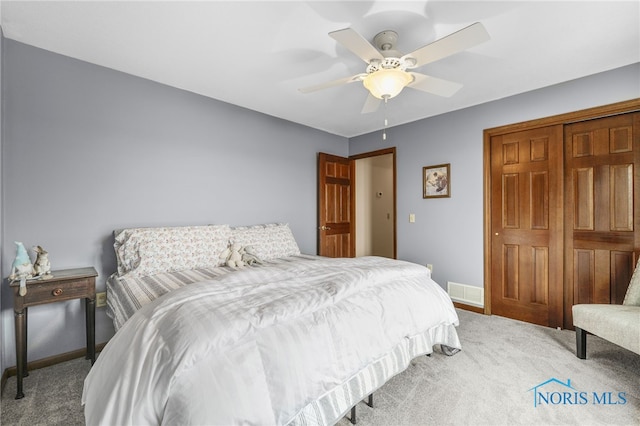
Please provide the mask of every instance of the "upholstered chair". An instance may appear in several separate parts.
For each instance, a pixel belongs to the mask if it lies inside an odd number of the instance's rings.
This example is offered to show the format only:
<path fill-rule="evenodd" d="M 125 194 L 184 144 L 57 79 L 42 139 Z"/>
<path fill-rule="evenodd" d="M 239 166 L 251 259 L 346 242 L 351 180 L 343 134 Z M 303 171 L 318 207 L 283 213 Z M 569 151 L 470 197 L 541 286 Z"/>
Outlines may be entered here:
<path fill-rule="evenodd" d="M 576 354 L 578 358 L 586 359 L 586 348 L 587 332 L 598 336 L 624 348 L 640 354 L 640 259 L 639 259 L 633 274 L 622 305 L 604 304 L 579 304 L 572 307 L 574 325 L 576 333 Z"/>

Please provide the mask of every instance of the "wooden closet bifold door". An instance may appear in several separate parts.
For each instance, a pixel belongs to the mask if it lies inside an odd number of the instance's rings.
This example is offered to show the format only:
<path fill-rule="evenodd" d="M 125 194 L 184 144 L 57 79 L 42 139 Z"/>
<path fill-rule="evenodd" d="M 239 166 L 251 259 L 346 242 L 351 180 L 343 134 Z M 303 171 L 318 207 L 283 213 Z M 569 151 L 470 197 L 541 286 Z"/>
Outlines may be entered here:
<path fill-rule="evenodd" d="M 573 329 L 572 306 L 581 303 L 621 304 L 640 253 L 640 98 L 613 104 L 484 130 L 485 198 L 485 312 L 547 326 Z"/>
<path fill-rule="evenodd" d="M 562 325 L 563 290 L 562 279 L 562 229 L 563 225 L 562 208 L 562 125 L 520 131 L 491 137 L 491 212 L 491 312 L 495 314 L 541 325 L 555 327 Z"/>
<path fill-rule="evenodd" d="M 628 113 L 609 117 L 591 120 L 567 125 L 564 132 L 565 228 L 564 250 L 565 254 L 565 287 L 564 328 L 573 328 L 571 308 L 574 304 L 585 303 L 622 303 L 640 248 L 640 134 L 640 113 Z"/>

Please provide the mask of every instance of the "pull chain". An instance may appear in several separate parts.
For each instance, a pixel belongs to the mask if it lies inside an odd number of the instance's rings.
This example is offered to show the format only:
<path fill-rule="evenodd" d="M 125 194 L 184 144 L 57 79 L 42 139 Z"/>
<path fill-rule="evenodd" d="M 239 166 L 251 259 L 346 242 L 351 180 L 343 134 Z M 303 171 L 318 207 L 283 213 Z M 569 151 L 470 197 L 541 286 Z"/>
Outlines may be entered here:
<path fill-rule="evenodd" d="M 388 97 L 385 97 L 384 100 L 384 117 L 385 115 L 384 122 L 383 134 L 382 137 L 383 141 L 386 141 L 386 131 L 388 123 L 387 116 L 387 103 Z"/>

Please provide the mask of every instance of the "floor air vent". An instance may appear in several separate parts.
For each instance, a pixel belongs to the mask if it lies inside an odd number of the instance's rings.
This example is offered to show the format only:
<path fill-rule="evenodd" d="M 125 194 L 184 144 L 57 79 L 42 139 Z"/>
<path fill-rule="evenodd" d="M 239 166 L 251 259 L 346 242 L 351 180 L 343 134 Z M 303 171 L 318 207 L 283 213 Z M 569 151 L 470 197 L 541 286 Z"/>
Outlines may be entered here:
<path fill-rule="evenodd" d="M 484 307 L 484 290 L 483 288 L 452 282 L 447 282 L 447 292 L 453 301 L 480 307 Z"/>

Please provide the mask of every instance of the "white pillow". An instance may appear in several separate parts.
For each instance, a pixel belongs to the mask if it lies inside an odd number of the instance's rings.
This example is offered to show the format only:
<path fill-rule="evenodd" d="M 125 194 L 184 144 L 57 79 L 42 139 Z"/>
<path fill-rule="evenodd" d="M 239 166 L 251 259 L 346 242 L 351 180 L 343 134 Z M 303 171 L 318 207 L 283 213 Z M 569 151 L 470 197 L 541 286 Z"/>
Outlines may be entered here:
<path fill-rule="evenodd" d="M 125 229 L 116 235 L 114 245 L 118 266 L 118 275 L 144 276 L 189 269 L 216 267 L 224 263 L 219 257 L 226 247 L 231 236 L 231 228 L 227 225 L 213 225 L 209 226 L 197 226 Z"/>
<path fill-rule="evenodd" d="M 264 260 L 287 257 L 300 254 L 300 250 L 288 225 L 284 223 L 274 223 L 249 226 L 235 227 L 231 228 L 231 240 L 243 246 L 252 246 L 254 253 L 259 259 Z"/>

